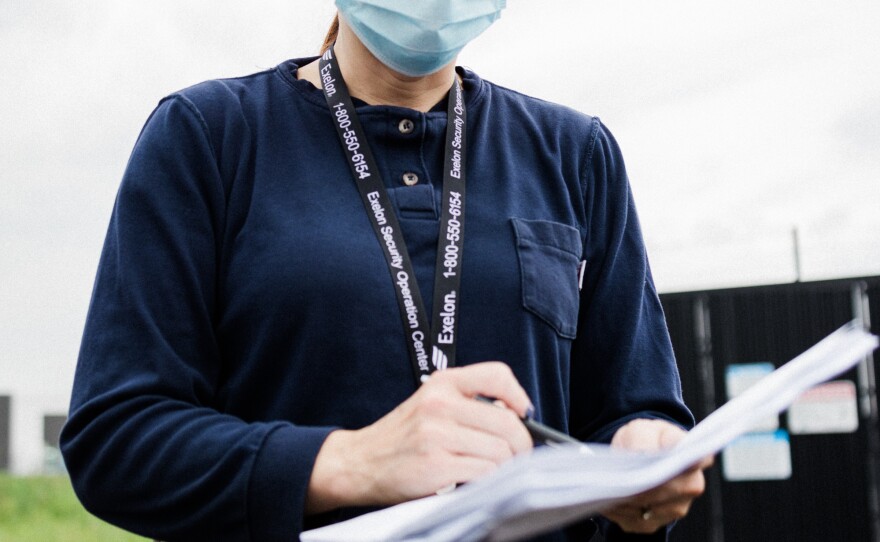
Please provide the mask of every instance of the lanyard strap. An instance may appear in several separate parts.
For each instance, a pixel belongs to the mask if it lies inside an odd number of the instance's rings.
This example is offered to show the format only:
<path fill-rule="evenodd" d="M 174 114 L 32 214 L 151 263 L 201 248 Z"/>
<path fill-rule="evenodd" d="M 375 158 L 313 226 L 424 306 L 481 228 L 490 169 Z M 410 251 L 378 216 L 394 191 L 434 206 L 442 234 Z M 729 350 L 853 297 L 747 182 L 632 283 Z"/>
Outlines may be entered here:
<path fill-rule="evenodd" d="M 443 196 L 435 271 L 432 324 L 429 332 L 426 312 L 420 291 L 397 217 L 388 195 L 331 47 L 318 62 L 323 90 L 351 170 L 373 229 L 382 248 L 394 286 L 416 381 L 420 383 L 435 370 L 454 366 L 456 345 L 465 208 L 466 112 L 461 85 L 456 77 L 449 94 L 447 113 L 448 117 L 443 182 Z"/>

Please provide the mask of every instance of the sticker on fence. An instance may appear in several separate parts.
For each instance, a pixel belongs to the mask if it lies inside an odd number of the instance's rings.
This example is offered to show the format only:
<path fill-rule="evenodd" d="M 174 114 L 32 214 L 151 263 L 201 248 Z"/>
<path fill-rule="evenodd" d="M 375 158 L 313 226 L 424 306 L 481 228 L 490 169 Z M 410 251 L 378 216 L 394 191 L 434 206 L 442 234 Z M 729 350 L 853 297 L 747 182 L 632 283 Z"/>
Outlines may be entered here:
<path fill-rule="evenodd" d="M 784 430 L 778 430 L 773 432 L 761 433 L 749 433 L 738 438 L 725 448 L 722 454 L 723 475 L 726 481 L 732 481 L 784 480 L 790 478 L 792 471 L 790 445 L 788 433 Z"/>
<path fill-rule="evenodd" d="M 841 380 L 820 385 L 804 393 L 792 403 L 788 415 L 788 428 L 792 434 L 812 434 L 851 433 L 856 431 L 859 427 L 856 386 L 853 382 L 846 380 Z"/>
<path fill-rule="evenodd" d="M 771 362 L 757 362 L 755 363 L 745 363 L 731 364 L 726 367 L 725 377 L 726 391 L 728 400 L 735 398 L 764 377 L 774 371 L 775 367 Z M 769 432 L 779 429 L 779 420 L 778 416 L 770 416 L 757 422 L 750 430 L 754 432 Z"/>

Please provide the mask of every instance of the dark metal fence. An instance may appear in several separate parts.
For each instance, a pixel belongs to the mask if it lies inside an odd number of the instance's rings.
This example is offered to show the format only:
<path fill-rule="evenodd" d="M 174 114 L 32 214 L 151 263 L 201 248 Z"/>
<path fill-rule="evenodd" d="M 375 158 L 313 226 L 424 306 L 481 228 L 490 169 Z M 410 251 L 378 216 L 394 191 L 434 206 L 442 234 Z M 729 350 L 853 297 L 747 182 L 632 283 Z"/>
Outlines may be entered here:
<path fill-rule="evenodd" d="M 880 508 L 878 504 L 878 433 L 875 372 L 872 358 L 838 379 L 852 382 L 857 391 L 858 429 L 853 432 L 809 434 L 790 434 L 786 416 L 779 417 L 779 429 L 789 439 L 791 476 L 786 479 L 737 481 L 725 479 L 722 456 L 708 474 L 706 494 L 695 504 L 689 516 L 674 529 L 672 540 L 710 542 L 817 540 L 880 541 Z M 685 399 L 699 421 L 727 400 L 726 376 L 731 364 L 763 362 L 781 365 L 850 320 L 861 318 L 877 333 L 880 322 L 880 277 L 864 278 L 661 295 L 680 369 Z"/>

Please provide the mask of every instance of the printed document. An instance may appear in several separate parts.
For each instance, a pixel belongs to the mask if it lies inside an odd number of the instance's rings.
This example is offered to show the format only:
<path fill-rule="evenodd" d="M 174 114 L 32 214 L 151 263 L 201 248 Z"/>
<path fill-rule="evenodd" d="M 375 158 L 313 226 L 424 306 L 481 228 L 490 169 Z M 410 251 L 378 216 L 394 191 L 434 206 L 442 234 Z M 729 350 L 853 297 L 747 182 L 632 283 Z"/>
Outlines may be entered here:
<path fill-rule="evenodd" d="M 302 542 L 356 542 L 406 540 L 429 542 L 490 540 L 495 541 L 518 540 L 556 529 L 599 513 L 613 503 L 655 487 L 669 480 L 707 456 L 716 454 L 737 437 L 749 431 L 755 422 L 783 411 L 805 391 L 849 369 L 861 361 L 878 346 L 878 339 L 853 322 L 832 334 L 796 358 L 771 373 L 714 412 L 695 427 L 674 448 L 651 454 L 627 452 L 601 445 L 587 445 L 591 453 L 585 453 L 581 446 L 543 447 L 527 455 L 516 457 L 490 475 L 465 485 L 450 493 L 412 501 L 336 524 L 302 533 Z"/>

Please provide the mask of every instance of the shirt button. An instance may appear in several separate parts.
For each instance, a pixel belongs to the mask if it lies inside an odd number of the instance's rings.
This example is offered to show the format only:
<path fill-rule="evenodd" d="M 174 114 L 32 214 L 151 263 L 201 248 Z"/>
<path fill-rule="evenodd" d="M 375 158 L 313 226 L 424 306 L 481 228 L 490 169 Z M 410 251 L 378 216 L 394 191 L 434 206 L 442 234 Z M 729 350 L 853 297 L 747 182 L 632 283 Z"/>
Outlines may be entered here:
<path fill-rule="evenodd" d="M 417 184 L 419 180 L 419 176 L 412 172 L 407 172 L 402 175 L 402 179 L 405 185 L 409 186 L 413 186 Z"/>
<path fill-rule="evenodd" d="M 404 134 L 409 134 L 413 132 L 414 128 L 414 124 L 412 120 L 408 119 L 404 119 L 399 122 L 398 127 L 400 132 Z"/>

